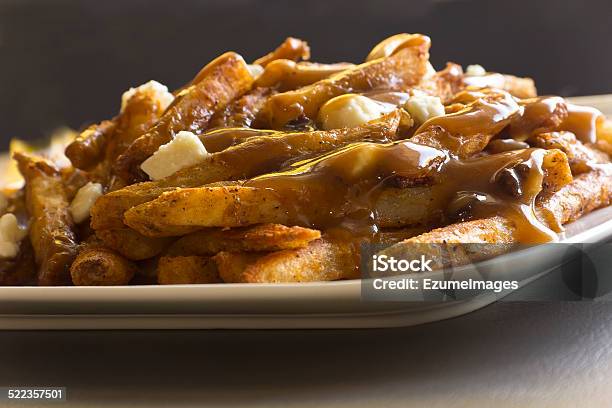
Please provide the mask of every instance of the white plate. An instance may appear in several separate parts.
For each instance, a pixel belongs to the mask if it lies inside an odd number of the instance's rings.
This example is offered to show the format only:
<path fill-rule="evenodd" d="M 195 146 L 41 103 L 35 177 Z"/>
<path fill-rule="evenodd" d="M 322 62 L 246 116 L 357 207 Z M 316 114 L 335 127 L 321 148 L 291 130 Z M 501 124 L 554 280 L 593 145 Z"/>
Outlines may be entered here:
<path fill-rule="evenodd" d="M 481 308 L 508 294 L 485 293 L 466 300 L 435 303 L 416 302 L 412 303 L 367 302 L 361 301 L 361 281 L 350 281 L 295 284 L 240 284 L 106 287 L 0 287 L 0 329 L 194 329 L 351 328 L 409 326 L 457 316 Z M 561 258 L 553 256 L 544 256 L 548 247 L 543 247 L 501 256 L 486 262 L 487 269 L 507 279 L 515 279 L 525 285 L 560 265 Z M 564 242 L 598 242 L 612 237 L 612 206 L 594 212 L 567 226 Z M 607 113 L 612 111 L 612 96 L 582 97 L 575 102 L 597 106 Z"/>

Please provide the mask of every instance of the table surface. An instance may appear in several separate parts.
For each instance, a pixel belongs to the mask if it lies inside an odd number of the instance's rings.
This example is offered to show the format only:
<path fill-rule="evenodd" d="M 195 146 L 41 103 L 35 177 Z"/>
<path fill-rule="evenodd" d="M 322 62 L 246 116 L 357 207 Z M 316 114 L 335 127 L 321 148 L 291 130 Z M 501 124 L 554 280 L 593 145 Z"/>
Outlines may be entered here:
<path fill-rule="evenodd" d="M 220 406 L 287 407 L 330 406 L 334 407 L 411 406 L 443 407 L 452 406 L 541 407 L 610 406 L 612 402 L 612 302 L 501 302 L 459 318 L 408 328 L 364 330 L 274 331 L 142 331 L 0 332 L 0 384 L 67 386 L 68 406 L 83 407 L 107 405 L 140 407 L 173 406 Z"/>

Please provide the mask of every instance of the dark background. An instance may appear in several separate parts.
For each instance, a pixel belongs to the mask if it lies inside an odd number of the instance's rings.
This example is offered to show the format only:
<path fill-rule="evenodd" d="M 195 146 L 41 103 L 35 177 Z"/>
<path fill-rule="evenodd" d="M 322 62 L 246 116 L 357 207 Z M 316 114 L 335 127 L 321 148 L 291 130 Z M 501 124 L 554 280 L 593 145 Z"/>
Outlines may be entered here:
<path fill-rule="evenodd" d="M 173 89 L 188 81 L 199 68 L 224 51 L 234 50 L 251 60 L 269 51 L 290 34 L 310 41 L 315 62 L 361 61 L 375 43 L 389 35 L 400 32 L 422 32 L 433 38 L 432 61 L 438 69 L 448 60 L 463 64 L 479 63 L 489 70 L 533 76 L 541 93 L 581 95 L 612 92 L 612 46 L 612 4 L 611 0 L 581 1 L 544 0 L 468 1 L 345 0 L 299 1 L 273 0 L 146 1 L 140 0 L 107 1 L 99 0 L 0 0 L 0 149 L 5 149 L 11 136 L 36 140 L 61 125 L 77 127 L 112 116 L 118 110 L 120 95 L 127 88 L 155 78 Z"/>

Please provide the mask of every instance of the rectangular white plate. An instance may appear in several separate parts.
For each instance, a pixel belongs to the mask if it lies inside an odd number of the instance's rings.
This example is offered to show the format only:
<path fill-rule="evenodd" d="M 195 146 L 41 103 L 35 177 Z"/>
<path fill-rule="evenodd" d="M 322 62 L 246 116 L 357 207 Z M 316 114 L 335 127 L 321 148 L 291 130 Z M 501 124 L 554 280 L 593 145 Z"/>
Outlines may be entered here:
<path fill-rule="evenodd" d="M 457 316 L 480 308 L 507 294 L 497 295 L 488 293 L 466 300 L 433 304 L 425 303 L 362 302 L 361 297 L 361 284 L 359 280 L 348 281 L 295 284 L 240 284 L 98 287 L 0 287 L 0 329 L 202 329 L 225 328 L 233 329 L 294 328 L 348 328 L 408 326 Z M 488 267 L 508 279 L 514 278 L 525 285 L 559 265 L 560 258 L 552 256 L 542 256 L 547 249 L 534 248 L 520 255 L 506 254 L 488 262 Z M 612 237 L 612 206 L 594 212 L 567 226 L 564 242 L 601 242 Z M 575 102 L 599 107 L 605 113 L 612 113 L 612 95 L 576 98 Z"/>

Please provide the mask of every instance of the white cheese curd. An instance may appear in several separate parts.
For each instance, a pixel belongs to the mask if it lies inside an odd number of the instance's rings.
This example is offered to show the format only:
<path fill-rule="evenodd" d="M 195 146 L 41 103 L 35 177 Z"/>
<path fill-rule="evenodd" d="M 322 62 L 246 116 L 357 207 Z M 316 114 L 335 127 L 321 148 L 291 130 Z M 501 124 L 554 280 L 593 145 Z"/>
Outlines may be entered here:
<path fill-rule="evenodd" d="M 143 93 L 160 102 L 161 108 L 165 110 L 170 105 L 174 99 L 174 96 L 168 90 L 166 86 L 156 81 L 152 80 L 135 88 L 131 88 L 123 93 L 121 103 L 121 112 L 124 111 L 130 98 L 137 93 Z"/>
<path fill-rule="evenodd" d="M 184 168 L 195 164 L 201 161 L 209 155 L 205 147 L 197 136 L 191 132 L 187 131 L 182 131 L 177 133 L 169 143 L 163 145 L 150 157 L 142 163 L 141 168 L 152 180 L 158 180 L 167 177 Z"/>
<path fill-rule="evenodd" d="M 320 108 L 318 116 L 318 121 L 323 129 L 326 130 L 358 126 L 377 118 L 396 109 L 395 105 L 379 102 L 365 96 L 356 94 L 346 94 L 330 99 Z"/>
<path fill-rule="evenodd" d="M 415 121 L 421 124 L 434 117 L 445 115 L 445 109 L 439 97 L 429 95 L 419 91 L 414 91 L 412 96 L 407 101 L 404 106 Z"/>
<path fill-rule="evenodd" d="M 258 78 L 264 71 L 264 69 L 261 65 L 257 64 L 248 64 L 247 67 L 251 75 L 254 79 Z"/>
<path fill-rule="evenodd" d="M 466 69 L 465 74 L 469 76 L 482 76 L 486 75 L 486 71 L 481 65 L 475 64 L 473 65 L 468 65 Z"/>
<path fill-rule="evenodd" d="M 98 198 L 103 195 L 103 189 L 101 184 L 89 182 L 78 190 L 69 207 L 70 213 L 75 223 L 80 223 L 89 218 L 91 208 L 97 199 Z"/>
<path fill-rule="evenodd" d="M 9 203 L 7 198 L 4 194 L 0 192 L 0 214 L 4 214 L 5 213 L 7 208 L 8 208 Z"/>
<path fill-rule="evenodd" d="M 14 214 L 8 213 L 0 217 L 0 258 L 12 258 L 16 257 L 19 251 L 19 243 L 27 234 L 27 229 L 19 226 L 17 219 Z"/>

